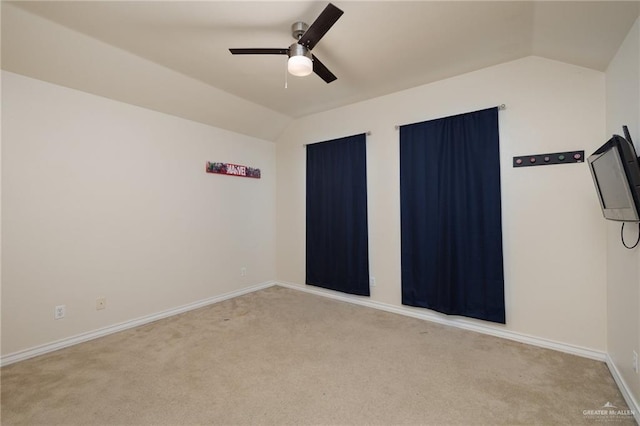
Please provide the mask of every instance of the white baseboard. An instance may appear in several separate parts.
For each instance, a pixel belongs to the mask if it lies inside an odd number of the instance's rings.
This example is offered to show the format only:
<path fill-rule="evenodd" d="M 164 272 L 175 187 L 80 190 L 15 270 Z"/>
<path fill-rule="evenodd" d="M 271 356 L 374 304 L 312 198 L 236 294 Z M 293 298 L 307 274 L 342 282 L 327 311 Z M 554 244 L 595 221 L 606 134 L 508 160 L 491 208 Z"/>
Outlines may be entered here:
<path fill-rule="evenodd" d="M 324 289 L 280 281 L 276 281 L 274 284 L 293 289 L 338 300 L 347 302 L 415 318 L 477 332 L 549 349 L 555 350 L 595 360 L 605 362 L 607 358 L 607 353 L 581 347 L 527 335 L 509 330 L 497 328 L 500 326 L 487 326 L 471 320 L 457 317 L 451 317 L 432 311 L 424 309 L 397 306 L 371 300 L 367 297 L 351 295 Z"/>
<path fill-rule="evenodd" d="M 630 410 L 632 410 L 636 422 L 640 425 L 640 404 L 634 397 L 629 387 L 616 367 L 608 353 L 531 336 L 516 332 L 483 325 L 465 319 L 448 317 L 429 310 L 419 311 L 409 307 L 401 307 L 374 301 L 362 296 L 356 296 L 324 289 L 286 282 L 278 281 L 273 284 L 280 286 L 342 301 L 433 322 L 490 335 L 540 347 L 559 351 L 599 361 L 605 362 L 609 369 Z"/>
<path fill-rule="evenodd" d="M 615 364 L 609 355 L 607 353 L 606 359 L 606 363 L 630 410 L 632 410 L 635 419 L 638 424 L 640 424 L 640 405 L 636 399 L 635 399 L 626 382 L 615 365 Z"/>
<path fill-rule="evenodd" d="M 275 285 L 275 282 L 270 281 L 242 289 L 205 299 L 157 313 L 148 315 L 138 318 L 80 334 L 63 339 L 24 350 L 5 355 L 0 358 L 0 366 L 4 366 L 31 358 L 94 339 L 149 323 L 172 316 L 213 304 Z"/>
<path fill-rule="evenodd" d="M 576 355 L 600 361 L 607 362 L 607 353 L 531 336 L 520 333 L 480 324 L 471 320 L 450 317 L 427 310 L 421 310 L 397 306 L 371 300 L 365 297 L 350 295 L 343 293 L 281 281 L 270 281 L 242 289 L 191 303 L 164 311 L 66 338 L 53 342 L 6 355 L 0 358 L 0 366 L 8 365 L 20 361 L 70 346 L 158 320 L 266 288 L 276 285 L 317 295 L 415 318 L 477 332 Z"/>
<path fill-rule="evenodd" d="M 281 281 L 270 281 L 242 289 L 205 299 L 157 313 L 109 326 L 17 352 L 0 357 L 0 366 L 4 366 L 58 350 L 67 347 L 162 319 L 206 306 L 276 285 L 337 300 L 398 314 L 450 326 L 494 336 L 536 346 L 559 351 L 604 362 L 606 363 L 626 402 L 634 414 L 636 421 L 640 424 L 640 406 L 633 396 L 612 360 L 607 353 L 527 335 L 511 331 L 483 325 L 466 319 L 452 318 L 427 310 L 423 312 L 407 307 L 401 307 L 371 300 L 368 298 Z"/>
<path fill-rule="evenodd" d="M 139 326 L 246 294 L 276 285 L 329 298 L 385 311 L 428 321 L 494 336 L 592 359 L 605 362 L 629 407 L 633 412 L 636 422 L 640 423 L 640 404 L 636 400 L 612 360 L 607 353 L 531 336 L 524 334 L 483 325 L 468 320 L 457 318 L 452 318 L 430 311 L 419 312 L 410 308 L 401 307 L 371 300 L 367 298 L 327 290 L 280 281 L 269 281 L 263 283 L 188 304 L 157 313 L 102 328 L 10 354 L 0 357 L 0 366 L 4 366 L 51 352 L 80 343 Z"/>

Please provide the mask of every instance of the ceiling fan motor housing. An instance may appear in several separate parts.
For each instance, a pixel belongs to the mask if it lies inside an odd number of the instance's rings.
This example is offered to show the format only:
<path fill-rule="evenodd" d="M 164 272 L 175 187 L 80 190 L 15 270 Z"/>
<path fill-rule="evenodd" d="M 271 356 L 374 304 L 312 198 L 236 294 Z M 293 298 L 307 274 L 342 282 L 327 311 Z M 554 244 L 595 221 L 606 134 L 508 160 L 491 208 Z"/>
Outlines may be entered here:
<path fill-rule="evenodd" d="M 312 59 L 312 55 L 309 49 L 308 49 L 304 46 L 297 43 L 293 43 L 289 48 L 289 50 L 288 54 L 289 58 L 296 56 L 305 56 L 309 58 L 310 59 Z"/>

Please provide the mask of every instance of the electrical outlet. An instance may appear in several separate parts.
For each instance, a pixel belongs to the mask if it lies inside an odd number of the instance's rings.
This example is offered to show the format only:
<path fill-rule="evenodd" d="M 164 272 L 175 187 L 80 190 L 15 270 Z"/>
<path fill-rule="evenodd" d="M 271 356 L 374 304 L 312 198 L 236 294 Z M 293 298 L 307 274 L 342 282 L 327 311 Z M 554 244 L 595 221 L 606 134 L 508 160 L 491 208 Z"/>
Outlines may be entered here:
<path fill-rule="evenodd" d="M 242 276 L 246 276 L 247 274 L 247 268 L 245 267 L 241 267 L 240 270 L 240 275 Z"/>
<path fill-rule="evenodd" d="M 59 305 L 55 307 L 54 312 L 54 319 L 56 320 L 64 318 L 66 313 L 66 305 Z"/>
<path fill-rule="evenodd" d="M 374 287 L 376 286 L 376 282 L 375 277 L 370 277 L 370 287 Z"/>
<path fill-rule="evenodd" d="M 96 310 L 102 310 L 106 308 L 106 298 L 104 297 L 100 297 L 96 299 Z"/>
<path fill-rule="evenodd" d="M 638 353 L 635 351 L 633 351 L 633 359 L 632 361 L 633 369 L 636 374 L 639 372 L 638 357 Z"/>

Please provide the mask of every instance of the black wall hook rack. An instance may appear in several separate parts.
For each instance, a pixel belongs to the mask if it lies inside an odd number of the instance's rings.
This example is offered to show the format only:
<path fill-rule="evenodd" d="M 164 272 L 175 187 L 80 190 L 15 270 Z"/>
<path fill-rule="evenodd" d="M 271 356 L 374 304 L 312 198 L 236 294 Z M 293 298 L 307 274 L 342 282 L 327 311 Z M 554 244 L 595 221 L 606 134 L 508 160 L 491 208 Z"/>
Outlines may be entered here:
<path fill-rule="evenodd" d="M 520 167 L 539 166 L 557 164 L 579 163 L 584 162 L 584 150 L 579 151 L 573 151 L 553 153 L 526 155 L 513 157 L 513 167 Z"/>

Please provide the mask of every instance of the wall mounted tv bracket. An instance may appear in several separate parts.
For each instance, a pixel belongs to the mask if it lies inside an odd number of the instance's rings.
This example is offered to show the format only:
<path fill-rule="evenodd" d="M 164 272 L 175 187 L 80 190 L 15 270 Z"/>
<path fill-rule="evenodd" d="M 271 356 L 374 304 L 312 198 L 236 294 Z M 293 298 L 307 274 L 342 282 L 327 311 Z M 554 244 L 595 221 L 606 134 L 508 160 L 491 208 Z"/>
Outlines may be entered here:
<path fill-rule="evenodd" d="M 513 168 L 517 167 L 540 166 L 556 164 L 579 163 L 584 162 L 584 150 L 579 151 L 574 151 L 554 153 L 527 155 L 513 157 Z"/>

